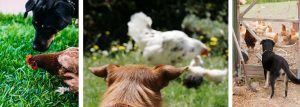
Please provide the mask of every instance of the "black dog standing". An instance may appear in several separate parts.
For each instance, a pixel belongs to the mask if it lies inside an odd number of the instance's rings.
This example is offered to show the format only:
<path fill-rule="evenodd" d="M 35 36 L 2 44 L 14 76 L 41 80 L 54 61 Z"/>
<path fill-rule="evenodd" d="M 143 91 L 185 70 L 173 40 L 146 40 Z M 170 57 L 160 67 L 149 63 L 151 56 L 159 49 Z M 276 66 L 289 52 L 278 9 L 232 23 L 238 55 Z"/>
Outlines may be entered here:
<path fill-rule="evenodd" d="M 63 29 L 67 26 L 71 24 L 72 24 L 72 18 L 78 18 L 78 0 L 28 0 L 25 7 L 26 7 L 26 11 L 24 15 L 24 18 L 26 18 L 28 14 L 28 12 L 32 11 L 33 12 L 33 16 L 32 23 L 36 31 L 35 36 L 32 47 L 35 50 L 42 52 L 47 51 L 50 46 L 55 36 L 55 34 Z"/>
<path fill-rule="evenodd" d="M 277 55 L 273 52 L 273 48 L 275 45 L 275 44 L 272 40 L 268 39 L 264 39 L 266 40 L 262 40 L 260 44 L 262 45 L 263 51 L 262 58 L 262 62 L 264 70 L 264 74 L 266 81 L 265 87 L 268 87 L 270 81 L 271 88 L 272 90 L 270 98 L 272 98 L 274 94 L 274 91 L 275 87 L 274 87 L 276 79 L 282 74 L 286 73 L 286 75 L 284 76 L 285 94 L 285 98 L 287 95 L 288 83 L 288 79 L 292 80 L 290 81 L 296 84 L 300 84 L 300 79 L 296 78 L 292 72 L 290 71 L 289 66 L 286 60 L 282 57 L 278 55 Z M 282 68 L 284 72 L 280 72 L 281 70 Z"/>

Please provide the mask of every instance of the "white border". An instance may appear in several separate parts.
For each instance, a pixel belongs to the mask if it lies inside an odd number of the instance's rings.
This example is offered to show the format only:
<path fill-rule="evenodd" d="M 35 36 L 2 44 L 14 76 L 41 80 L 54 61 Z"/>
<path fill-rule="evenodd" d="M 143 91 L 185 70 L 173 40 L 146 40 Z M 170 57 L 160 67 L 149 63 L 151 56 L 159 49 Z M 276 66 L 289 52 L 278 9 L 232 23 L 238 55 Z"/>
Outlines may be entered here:
<path fill-rule="evenodd" d="M 79 96 L 78 94 L 79 100 L 79 107 L 83 107 L 83 61 L 84 63 L 83 56 L 83 52 L 84 54 L 83 47 L 83 25 L 84 27 L 83 22 L 83 0 L 79 0 L 79 14 L 78 18 L 79 22 Z"/>
<path fill-rule="evenodd" d="M 232 4 L 233 2 L 232 0 L 228 0 L 228 23 L 229 21 L 228 26 L 228 75 L 229 73 L 228 82 L 228 107 L 232 107 L 233 106 L 232 103 L 232 79 L 233 75 L 232 77 L 233 72 L 232 65 L 233 61 L 232 57 L 233 49 L 232 34 L 233 23 L 231 22 L 233 22 L 233 18 L 232 14 L 233 10 Z"/>

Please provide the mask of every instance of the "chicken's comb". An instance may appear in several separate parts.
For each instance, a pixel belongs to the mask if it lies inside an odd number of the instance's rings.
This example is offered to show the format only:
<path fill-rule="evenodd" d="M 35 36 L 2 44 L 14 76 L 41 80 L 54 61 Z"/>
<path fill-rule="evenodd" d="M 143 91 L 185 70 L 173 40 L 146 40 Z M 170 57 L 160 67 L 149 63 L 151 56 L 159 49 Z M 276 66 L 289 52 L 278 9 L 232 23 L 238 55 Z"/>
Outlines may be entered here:
<path fill-rule="evenodd" d="M 26 63 L 29 64 L 29 61 L 31 57 L 32 59 L 32 55 L 30 54 L 26 56 Z"/>

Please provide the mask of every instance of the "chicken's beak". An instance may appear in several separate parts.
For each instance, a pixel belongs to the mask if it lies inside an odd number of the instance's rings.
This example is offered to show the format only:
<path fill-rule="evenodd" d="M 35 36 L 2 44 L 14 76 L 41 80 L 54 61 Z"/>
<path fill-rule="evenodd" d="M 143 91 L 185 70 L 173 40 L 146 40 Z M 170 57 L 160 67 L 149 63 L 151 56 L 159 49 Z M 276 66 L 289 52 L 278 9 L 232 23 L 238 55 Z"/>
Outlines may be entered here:
<path fill-rule="evenodd" d="M 200 53 L 201 55 L 208 56 L 208 49 L 202 49 Z"/>

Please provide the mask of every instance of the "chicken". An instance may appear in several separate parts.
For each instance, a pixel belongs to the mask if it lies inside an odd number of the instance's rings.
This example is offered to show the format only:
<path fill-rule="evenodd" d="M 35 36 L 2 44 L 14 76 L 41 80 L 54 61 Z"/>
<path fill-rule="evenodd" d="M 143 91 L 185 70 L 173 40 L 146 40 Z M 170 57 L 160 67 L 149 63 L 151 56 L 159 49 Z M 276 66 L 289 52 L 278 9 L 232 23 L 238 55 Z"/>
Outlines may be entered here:
<path fill-rule="evenodd" d="M 244 36 L 244 41 L 245 41 L 248 48 L 252 47 L 251 48 L 253 49 L 254 48 L 257 41 L 255 37 L 247 30 L 249 29 L 246 29 L 245 38 Z"/>
<path fill-rule="evenodd" d="M 297 22 L 293 22 L 291 28 L 292 29 L 296 30 L 294 31 L 297 32 L 299 31 L 299 23 Z"/>
<path fill-rule="evenodd" d="M 286 29 L 286 26 L 283 24 L 282 23 L 281 35 L 283 39 L 283 41 L 287 43 L 288 41 L 289 43 L 290 38 L 290 34 L 289 33 Z"/>
<path fill-rule="evenodd" d="M 263 34 L 266 30 L 267 28 L 267 27 L 264 21 L 255 21 L 257 22 L 253 22 L 255 23 L 253 24 L 255 32 L 259 35 Z"/>
<path fill-rule="evenodd" d="M 69 85 L 70 91 L 76 93 L 78 93 L 78 48 L 72 47 L 63 51 L 55 53 L 47 54 L 41 54 L 33 56 L 31 55 L 27 55 L 26 58 L 26 62 L 30 68 L 31 67 L 34 71 L 35 70 L 39 68 L 43 69 L 49 72 L 50 74 L 55 75 L 63 79 L 66 84 Z"/>
<path fill-rule="evenodd" d="M 264 34 L 264 36 L 265 36 L 271 39 L 276 43 L 278 40 L 278 33 L 272 32 L 272 27 L 270 26 L 268 26 Z"/>
<path fill-rule="evenodd" d="M 241 24 L 240 25 L 240 35 L 243 39 L 244 37 L 246 32 L 246 28 Z"/>
<path fill-rule="evenodd" d="M 227 71 L 226 69 L 222 70 L 214 69 L 208 69 L 198 66 L 189 66 L 188 69 L 188 71 L 195 75 L 197 75 L 201 77 L 203 76 L 205 80 L 206 79 L 210 81 L 212 81 L 216 83 L 220 83 L 224 81 L 226 79 L 227 75 Z"/>
<path fill-rule="evenodd" d="M 140 12 L 132 15 L 130 20 L 128 23 L 128 32 L 129 36 L 133 39 L 142 52 L 144 58 L 152 64 L 175 64 L 181 61 L 188 60 L 190 60 L 194 58 L 200 54 L 203 55 L 207 55 L 208 53 L 208 49 L 205 45 L 205 44 L 200 41 L 199 40 L 188 37 L 188 35 L 183 32 L 178 30 L 166 31 L 164 32 L 155 30 L 151 28 L 152 22 L 151 18 L 147 16 L 144 13 Z"/>
<path fill-rule="evenodd" d="M 290 44 L 293 44 L 297 42 L 299 38 L 299 34 L 298 31 L 297 33 L 295 29 L 291 29 L 291 33 Z"/>

